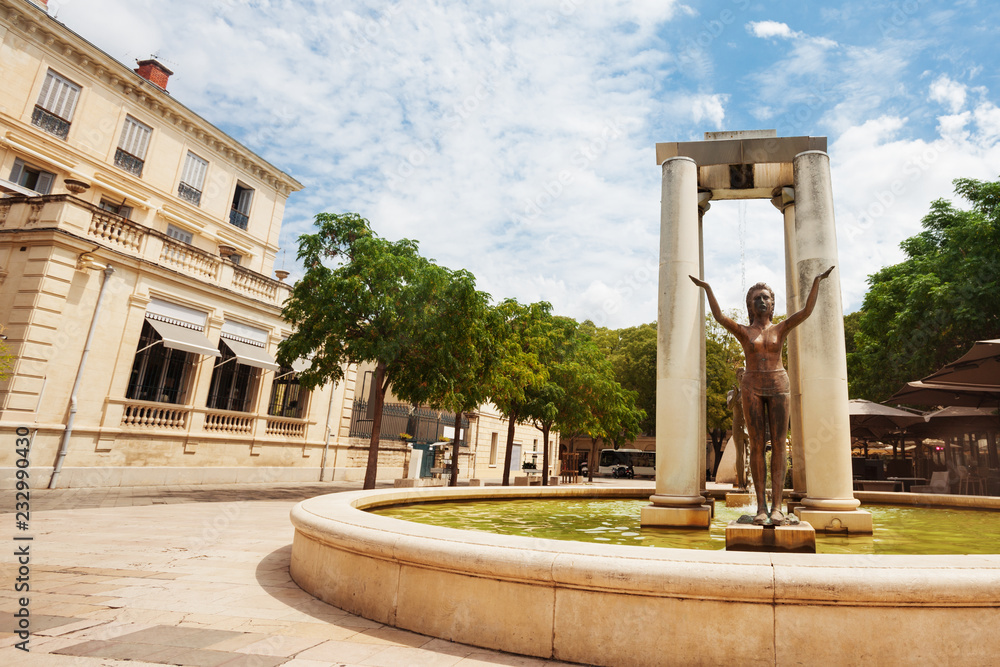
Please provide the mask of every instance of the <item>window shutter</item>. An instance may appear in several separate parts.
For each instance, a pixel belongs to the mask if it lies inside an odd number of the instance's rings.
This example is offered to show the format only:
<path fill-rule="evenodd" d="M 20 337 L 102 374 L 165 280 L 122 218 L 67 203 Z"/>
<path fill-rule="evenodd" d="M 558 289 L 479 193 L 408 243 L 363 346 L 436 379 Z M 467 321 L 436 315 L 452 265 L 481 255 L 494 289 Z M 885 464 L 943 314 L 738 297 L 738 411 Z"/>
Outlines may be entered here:
<path fill-rule="evenodd" d="M 253 189 L 245 189 L 240 192 L 237 206 L 237 210 L 245 215 L 249 215 L 249 209 L 251 204 L 253 193 Z"/>
<path fill-rule="evenodd" d="M 144 124 L 136 120 L 130 116 L 127 116 L 125 122 L 122 133 L 120 142 L 118 147 L 125 152 L 144 161 L 152 129 Z"/>
<path fill-rule="evenodd" d="M 203 189 L 204 180 L 207 172 L 208 162 L 193 153 L 188 152 L 180 180 L 187 185 L 199 191 Z"/>
<path fill-rule="evenodd" d="M 14 163 L 9 180 L 18 185 L 24 185 L 21 181 L 23 177 L 25 162 L 17 157 L 14 162 Z"/>
<path fill-rule="evenodd" d="M 68 122 L 72 119 L 81 89 L 81 87 L 73 83 L 49 70 L 41 90 L 37 104 L 44 109 Z"/>
<path fill-rule="evenodd" d="M 40 171 L 37 180 L 36 186 L 34 189 L 42 195 L 46 195 L 50 194 L 53 184 L 55 178 L 54 174 L 48 172 Z"/>

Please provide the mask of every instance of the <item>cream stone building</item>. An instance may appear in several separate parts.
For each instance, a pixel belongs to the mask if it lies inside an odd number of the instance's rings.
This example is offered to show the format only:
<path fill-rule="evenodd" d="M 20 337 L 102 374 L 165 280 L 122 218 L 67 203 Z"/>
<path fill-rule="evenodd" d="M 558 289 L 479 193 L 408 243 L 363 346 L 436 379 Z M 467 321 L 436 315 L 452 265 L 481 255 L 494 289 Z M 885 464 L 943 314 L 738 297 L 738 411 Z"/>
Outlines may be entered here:
<path fill-rule="evenodd" d="M 11 376 L 0 384 L 0 441 L 0 486 L 10 488 L 16 475 L 14 437 L 20 428 L 31 432 L 31 486 L 77 487 L 363 478 L 368 440 L 351 431 L 358 371 L 350 367 L 343 382 L 309 392 L 299 388 L 294 368 L 282 368 L 274 361 L 278 343 L 291 332 L 279 313 L 290 289 L 274 266 L 285 201 L 301 184 L 212 125 L 165 92 L 171 72 L 152 58 L 131 70 L 47 15 L 44 1 L 0 0 L 0 285 L 0 321 L 15 360 Z M 472 419 L 461 476 L 500 477 L 506 426 L 488 408 Z M 379 478 L 402 477 L 408 447 L 404 440 L 384 441 Z M 519 426 L 520 461 L 529 458 L 542 434 Z M 493 450 L 493 433 L 500 434 L 499 453 Z"/>

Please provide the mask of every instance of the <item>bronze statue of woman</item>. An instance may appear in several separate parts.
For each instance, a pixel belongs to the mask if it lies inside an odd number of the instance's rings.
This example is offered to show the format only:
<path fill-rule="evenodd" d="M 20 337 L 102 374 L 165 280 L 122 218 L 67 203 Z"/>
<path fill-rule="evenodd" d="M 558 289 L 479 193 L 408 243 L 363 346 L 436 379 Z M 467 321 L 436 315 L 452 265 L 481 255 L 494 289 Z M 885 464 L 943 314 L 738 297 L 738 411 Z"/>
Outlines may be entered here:
<path fill-rule="evenodd" d="M 737 338 L 743 348 L 746 368 L 741 383 L 743 411 L 749 433 L 751 470 L 757 498 L 757 513 L 752 523 L 761 525 L 769 521 L 776 526 L 787 522 L 780 509 L 786 469 L 786 442 L 790 416 L 789 380 L 781 359 L 783 345 L 789 332 L 809 317 L 815 306 L 821 281 L 830 275 L 834 266 L 815 278 L 804 308 L 776 324 L 772 322 L 774 307 L 774 293 L 765 283 L 757 283 L 749 289 L 746 298 L 750 324 L 744 325 L 737 323 L 722 312 L 709 284 L 692 276 L 688 276 L 697 285 L 705 289 L 713 317 Z M 771 473 L 772 477 L 772 506 L 769 514 L 766 502 L 765 482 L 766 476 L 765 433 L 768 426 L 772 437 Z"/>

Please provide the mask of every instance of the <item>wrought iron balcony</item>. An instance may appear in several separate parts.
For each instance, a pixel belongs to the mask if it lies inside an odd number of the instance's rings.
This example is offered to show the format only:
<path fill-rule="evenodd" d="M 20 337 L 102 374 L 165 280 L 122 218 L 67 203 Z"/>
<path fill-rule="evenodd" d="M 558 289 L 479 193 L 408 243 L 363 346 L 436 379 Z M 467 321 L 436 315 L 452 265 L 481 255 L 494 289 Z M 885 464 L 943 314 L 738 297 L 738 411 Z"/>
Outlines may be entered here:
<path fill-rule="evenodd" d="M 55 115 L 41 107 L 35 106 L 32 116 L 32 124 L 51 134 L 63 139 L 67 138 L 70 126 L 69 122 Z"/>
<path fill-rule="evenodd" d="M 246 230 L 248 226 L 249 216 L 235 209 L 231 209 L 230 214 L 230 223 L 235 226 L 241 229 Z"/>
<path fill-rule="evenodd" d="M 178 195 L 179 197 L 196 205 L 200 205 L 200 200 L 202 192 L 187 184 L 180 182 L 178 186 Z"/>
<path fill-rule="evenodd" d="M 144 161 L 126 152 L 119 147 L 116 151 L 114 161 L 116 166 L 137 176 L 141 177 L 144 165 Z"/>

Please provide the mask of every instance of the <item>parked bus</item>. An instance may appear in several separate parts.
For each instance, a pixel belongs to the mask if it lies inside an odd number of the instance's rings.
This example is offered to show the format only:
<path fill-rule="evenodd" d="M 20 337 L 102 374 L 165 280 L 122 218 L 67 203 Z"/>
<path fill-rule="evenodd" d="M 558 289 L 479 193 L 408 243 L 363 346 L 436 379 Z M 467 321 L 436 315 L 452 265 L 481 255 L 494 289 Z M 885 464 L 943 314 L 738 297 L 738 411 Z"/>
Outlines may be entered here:
<path fill-rule="evenodd" d="M 644 451 L 636 449 L 602 449 L 600 455 L 598 473 L 603 476 L 611 476 L 613 467 L 619 465 L 632 466 L 636 477 L 644 476 L 649 477 L 655 477 L 655 451 Z"/>

